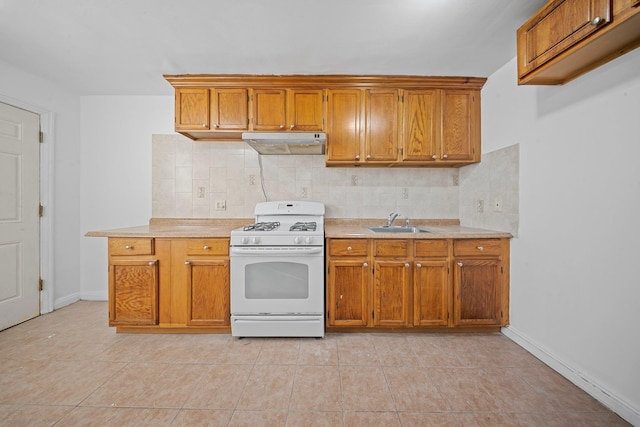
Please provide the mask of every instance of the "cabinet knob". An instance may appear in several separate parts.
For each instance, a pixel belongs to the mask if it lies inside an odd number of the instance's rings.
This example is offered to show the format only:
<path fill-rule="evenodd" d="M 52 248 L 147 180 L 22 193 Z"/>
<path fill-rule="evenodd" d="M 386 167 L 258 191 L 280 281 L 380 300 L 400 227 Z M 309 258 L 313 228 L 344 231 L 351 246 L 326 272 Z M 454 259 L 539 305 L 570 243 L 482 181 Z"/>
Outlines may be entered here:
<path fill-rule="evenodd" d="M 407 268 L 411 266 L 410 265 L 409 263 L 405 263 L 405 267 Z"/>
<path fill-rule="evenodd" d="M 435 159 L 433 160 L 437 159 L 437 157 L 434 153 L 434 155 L 432 155 L 432 159 Z"/>
<path fill-rule="evenodd" d="M 421 268 L 423 266 L 419 263 L 417 263 L 416 266 L 417 268 Z"/>
<path fill-rule="evenodd" d="M 219 124 L 216 123 L 214 126 L 217 130 L 219 128 Z"/>
<path fill-rule="evenodd" d="M 189 265 L 192 263 L 189 261 L 185 261 L 185 265 Z"/>
<path fill-rule="evenodd" d="M 447 159 L 448 157 L 447 153 L 446 155 L 445 153 L 443 156 L 443 159 Z"/>
<path fill-rule="evenodd" d="M 463 265 L 463 263 L 461 262 L 457 262 L 457 265 L 460 267 L 464 266 Z"/>
<path fill-rule="evenodd" d="M 280 129 L 284 129 L 285 128 L 285 124 L 284 126 L 283 124 L 279 126 Z"/>
<path fill-rule="evenodd" d="M 599 17 L 595 17 L 590 23 L 592 23 L 590 24 L 596 26 L 600 24 L 604 21 L 604 19 L 598 16 Z"/>
<path fill-rule="evenodd" d="M 366 157 L 367 159 L 371 159 L 371 155 L 369 153 Z"/>
<path fill-rule="evenodd" d="M 152 260 L 154 261 L 150 261 L 149 260 L 148 265 L 151 266 L 155 265 L 156 261 L 157 260 Z"/>
<path fill-rule="evenodd" d="M 348 251 L 351 251 L 352 249 L 351 245 L 350 247 L 349 245 L 347 248 Z"/>
<path fill-rule="evenodd" d="M 484 249 L 484 247 L 483 246 L 479 246 L 476 248 L 480 251 L 483 251 Z"/>
<path fill-rule="evenodd" d="M 203 251 L 204 250 L 206 251 L 210 249 L 210 247 L 206 245 L 204 245 L 203 247 Z"/>
<path fill-rule="evenodd" d="M 363 265 L 363 267 L 368 267 L 368 263 L 366 262 L 364 262 Z"/>
<path fill-rule="evenodd" d="M 355 156 L 356 161 L 357 160 L 360 160 L 360 155 L 359 154 Z"/>
<path fill-rule="evenodd" d="M 204 128 L 208 127 L 207 126 L 206 123 L 203 123 L 202 126 Z"/>
<path fill-rule="evenodd" d="M 290 127 L 291 131 L 292 130 L 295 128 L 295 124 L 291 124 Z"/>
<path fill-rule="evenodd" d="M 133 246 L 127 245 L 125 246 L 125 250 L 132 250 L 133 248 Z"/>

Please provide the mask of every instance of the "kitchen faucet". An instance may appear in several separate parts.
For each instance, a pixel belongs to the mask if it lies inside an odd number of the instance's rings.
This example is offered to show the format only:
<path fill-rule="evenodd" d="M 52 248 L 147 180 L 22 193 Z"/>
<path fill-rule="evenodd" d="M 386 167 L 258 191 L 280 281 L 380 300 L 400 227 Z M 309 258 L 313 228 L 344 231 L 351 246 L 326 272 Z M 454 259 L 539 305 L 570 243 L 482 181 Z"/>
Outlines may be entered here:
<path fill-rule="evenodd" d="M 387 226 L 390 227 L 391 227 L 393 222 L 400 214 L 398 213 L 393 213 L 393 212 L 389 214 Z"/>

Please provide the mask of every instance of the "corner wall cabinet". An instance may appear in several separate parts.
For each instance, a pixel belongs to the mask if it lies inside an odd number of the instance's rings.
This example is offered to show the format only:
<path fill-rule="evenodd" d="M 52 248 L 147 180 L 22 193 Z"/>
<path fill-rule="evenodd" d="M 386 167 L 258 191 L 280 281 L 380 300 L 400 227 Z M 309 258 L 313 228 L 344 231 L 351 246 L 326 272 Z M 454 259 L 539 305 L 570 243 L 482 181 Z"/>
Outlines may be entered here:
<path fill-rule="evenodd" d="M 551 85 L 563 84 L 640 46 L 640 3 L 636 0 L 551 0 L 517 30 L 517 50 L 518 84 Z"/>
<path fill-rule="evenodd" d="M 407 329 L 494 329 L 508 324 L 509 294 L 509 239 L 340 239 L 328 238 L 327 243 L 326 330 Z"/>
<path fill-rule="evenodd" d="M 175 131 L 195 140 L 240 140 L 243 131 L 276 132 L 327 132 L 326 166 L 407 166 L 414 167 L 427 166 L 456 167 L 479 162 L 481 153 L 480 132 L 480 93 L 486 78 L 464 77 L 306 75 L 265 76 L 259 75 L 165 75 L 166 80 L 175 88 Z"/>
<path fill-rule="evenodd" d="M 226 332 L 230 332 L 229 259 L 228 252 L 229 238 L 203 239 L 118 238 L 109 238 L 109 324 L 124 332 L 159 332 L 170 329 L 174 332 Z"/>

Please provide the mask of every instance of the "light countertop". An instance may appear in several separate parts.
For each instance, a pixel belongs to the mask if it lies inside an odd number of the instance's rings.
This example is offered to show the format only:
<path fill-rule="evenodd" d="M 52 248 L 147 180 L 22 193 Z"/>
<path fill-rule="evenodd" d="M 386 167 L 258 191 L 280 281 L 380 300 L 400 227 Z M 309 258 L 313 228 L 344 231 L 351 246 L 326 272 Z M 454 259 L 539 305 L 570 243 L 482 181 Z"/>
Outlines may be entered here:
<path fill-rule="evenodd" d="M 380 233 L 369 230 L 367 226 L 381 226 L 385 224 L 385 219 L 337 219 L 325 218 L 325 238 L 390 238 L 431 239 L 454 238 L 511 238 L 512 234 L 505 232 L 460 226 L 458 220 L 447 219 L 443 220 L 435 219 L 411 220 L 411 226 L 416 226 L 428 231 L 428 233 Z M 216 219 L 152 218 L 149 224 L 131 227 L 88 232 L 85 236 L 94 237 L 137 237 L 160 238 L 228 238 L 232 230 L 254 222 L 252 218 L 238 219 Z M 398 220 L 394 225 L 404 225 Z"/>

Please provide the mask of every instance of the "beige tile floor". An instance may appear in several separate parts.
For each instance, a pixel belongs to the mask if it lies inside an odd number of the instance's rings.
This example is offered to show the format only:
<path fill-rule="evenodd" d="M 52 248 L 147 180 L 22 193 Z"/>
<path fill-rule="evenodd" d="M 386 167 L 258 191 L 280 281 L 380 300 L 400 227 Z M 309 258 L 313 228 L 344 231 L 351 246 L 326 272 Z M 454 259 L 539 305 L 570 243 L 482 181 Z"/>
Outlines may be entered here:
<path fill-rule="evenodd" d="M 117 334 L 107 326 L 107 305 L 103 302 L 80 302 L 0 332 L 0 426 L 380 426 L 623 426 L 627 423 L 501 334 L 327 334 L 326 339 L 236 339 L 226 335 L 149 335 Z"/>

